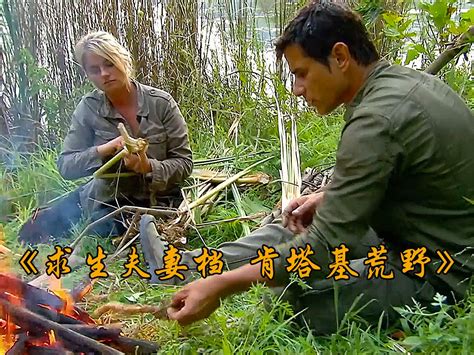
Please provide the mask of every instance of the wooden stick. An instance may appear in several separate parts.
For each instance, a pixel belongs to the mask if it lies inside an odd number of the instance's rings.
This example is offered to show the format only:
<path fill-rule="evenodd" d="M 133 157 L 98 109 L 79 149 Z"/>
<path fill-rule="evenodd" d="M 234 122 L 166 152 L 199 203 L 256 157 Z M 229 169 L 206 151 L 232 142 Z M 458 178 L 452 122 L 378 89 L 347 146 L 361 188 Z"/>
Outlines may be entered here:
<path fill-rule="evenodd" d="M 110 259 L 107 259 L 107 262 L 111 262 L 116 258 L 121 255 L 121 253 L 125 250 L 139 238 L 140 234 L 141 233 L 138 233 L 133 237 L 120 249 L 117 248 L 116 252 L 112 255 Z"/>
<path fill-rule="evenodd" d="M 160 217 L 165 216 L 174 216 L 178 214 L 178 210 L 173 209 L 147 208 L 126 205 L 128 206 L 123 206 L 101 218 L 89 224 L 81 233 L 71 244 L 70 247 L 74 249 L 72 254 L 68 257 L 77 256 L 80 249 L 78 245 L 89 230 L 94 226 L 102 222 L 107 219 L 112 217 L 124 211 L 129 212 L 138 212 L 144 214 L 149 214 Z M 39 286 L 43 282 L 48 279 L 49 276 L 44 273 L 42 274 L 28 283 L 34 286 Z"/>
<path fill-rule="evenodd" d="M 150 341 L 135 339 L 123 336 L 119 336 L 119 337 L 113 340 L 112 344 L 123 351 L 128 354 L 153 354 L 158 352 L 159 348 L 158 344 Z"/>
<path fill-rule="evenodd" d="M 441 53 L 439 57 L 425 69 L 425 72 L 430 74 L 435 75 L 450 61 L 454 58 L 463 50 L 470 47 L 472 42 L 474 38 L 474 26 L 471 26 L 456 42 L 453 46 L 451 46 L 447 49 Z"/>
<path fill-rule="evenodd" d="M 120 336 L 121 330 L 120 328 L 111 328 L 105 327 L 101 325 L 89 324 L 69 324 L 65 325 L 62 325 L 66 328 L 75 331 L 75 332 L 96 340 L 114 339 Z"/>
<path fill-rule="evenodd" d="M 27 334 L 23 333 L 18 336 L 18 339 L 12 347 L 7 351 L 5 355 L 12 355 L 23 354 L 25 349 L 25 345 L 28 339 L 28 338 Z"/>
<path fill-rule="evenodd" d="M 133 217 L 131 222 L 126 232 L 125 233 L 116 249 L 117 250 L 118 250 L 124 245 L 128 238 L 135 225 L 138 221 L 140 217 L 140 213 L 138 212 L 136 212 Z"/>

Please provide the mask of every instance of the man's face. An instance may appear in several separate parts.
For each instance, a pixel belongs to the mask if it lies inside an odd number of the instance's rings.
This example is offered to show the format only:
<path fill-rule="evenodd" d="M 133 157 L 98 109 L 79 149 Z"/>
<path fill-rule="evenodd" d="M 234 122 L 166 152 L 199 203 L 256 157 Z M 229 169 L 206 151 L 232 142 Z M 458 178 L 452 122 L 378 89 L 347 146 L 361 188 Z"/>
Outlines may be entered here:
<path fill-rule="evenodd" d="M 291 71 L 294 75 L 293 93 L 297 96 L 303 96 L 309 106 L 315 107 L 319 114 L 323 115 L 329 113 L 343 103 L 343 96 L 348 87 L 348 83 L 343 72 L 337 64 L 337 59 L 330 54 L 329 61 L 329 68 L 325 65 L 306 55 L 301 46 L 297 44 L 290 44 L 284 51 L 284 55 Z"/>
<path fill-rule="evenodd" d="M 112 92 L 123 87 L 125 84 L 127 79 L 125 75 L 116 68 L 115 65 L 108 60 L 94 53 L 86 52 L 84 59 L 84 65 L 87 76 L 97 88 L 105 92 Z"/>

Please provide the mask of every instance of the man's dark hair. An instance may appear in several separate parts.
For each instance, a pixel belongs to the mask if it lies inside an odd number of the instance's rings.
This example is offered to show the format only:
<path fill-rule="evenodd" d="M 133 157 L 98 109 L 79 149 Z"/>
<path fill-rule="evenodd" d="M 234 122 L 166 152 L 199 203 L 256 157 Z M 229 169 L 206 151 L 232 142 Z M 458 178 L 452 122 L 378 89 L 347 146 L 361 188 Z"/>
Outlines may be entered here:
<path fill-rule="evenodd" d="M 359 15 L 347 7 L 329 0 L 317 0 L 304 7 L 292 21 L 288 24 L 283 33 L 277 40 L 275 44 L 276 48 L 277 58 L 281 59 L 284 51 L 289 45 L 294 44 L 300 45 L 306 54 L 317 61 L 329 67 L 328 58 L 335 43 L 342 42 L 348 46 L 351 55 L 358 64 L 366 66 L 379 59 L 379 55 L 374 45 L 369 38 L 367 31 Z"/>

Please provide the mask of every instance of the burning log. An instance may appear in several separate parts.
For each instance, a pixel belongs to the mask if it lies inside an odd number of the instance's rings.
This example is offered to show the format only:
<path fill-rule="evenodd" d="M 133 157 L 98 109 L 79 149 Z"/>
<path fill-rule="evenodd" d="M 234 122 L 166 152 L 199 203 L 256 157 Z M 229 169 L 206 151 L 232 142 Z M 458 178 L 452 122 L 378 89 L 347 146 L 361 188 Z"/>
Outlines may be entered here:
<path fill-rule="evenodd" d="M 46 318 L 21 307 L 13 304 L 1 297 L 0 298 L 0 305 L 14 318 L 16 323 L 21 326 L 26 325 L 27 327 L 33 325 L 41 329 L 54 331 L 60 339 L 78 344 L 83 350 L 90 351 L 98 351 L 102 354 L 111 355 L 118 355 L 123 353 L 110 347 L 67 328 L 60 324 L 49 320 Z"/>
<path fill-rule="evenodd" d="M 159 350 L 156 343 L 149 341 L 135 339 L 119 335 L 121 334 L 121 330 L 117 328 L 110 328 L 102 326 L 80 325 L 65 325 L 65 327 L 95 340 L 106 339 L 110 339 L 110 345 L 126 353 L 134 353 L 138 351 L 138 353 L 143 354 L 155 353 Z"/>
<path fill-rule="evenodd" d="M 112 339 L 120 337 L 121 330 L 118 328 L 107 328 L 103 326 L 90 325 L 86 324 L 65 324 L 64 327 L 71 330 L 95 340 L 108 339 Z"/>
<path fill-rule="evenodd" d="M 25 348 L 28 337 L 26 334 L 21 334 L 18 339 L 15 343 L 6 353 L 6 355 L 11 355 L 20 354 L 23 350 Z"/>
<path fill-rule="evenodd" d="M 0 274 L 0 289 L 2 293 L 12 295 L 9 297 L 17 297 L 21 295 L 24 306 L 28 309 L 34 312 L 47 317 L 55 322 L 68 323 L 76 323 L 81 322 L 90 323 L 94 323 L 91 317 L 86 313 L 74 305 L 70 311 L 76 319 L 72 318 L 58 312 L 66 308 L 66 304 L 62 299 L 55 295 L 30 285 L 12 276 L 4 274 Z"/>
<path fill-rule="evenodd" d="M 128 337 L 120 336 L 118 338 L 112 341 L 111 345 L 120 349 L 124 352 L 128 354 L 151 354 L 156 353 L 159 349 L 156 343 L 149 341 L 134 339 Z"/>

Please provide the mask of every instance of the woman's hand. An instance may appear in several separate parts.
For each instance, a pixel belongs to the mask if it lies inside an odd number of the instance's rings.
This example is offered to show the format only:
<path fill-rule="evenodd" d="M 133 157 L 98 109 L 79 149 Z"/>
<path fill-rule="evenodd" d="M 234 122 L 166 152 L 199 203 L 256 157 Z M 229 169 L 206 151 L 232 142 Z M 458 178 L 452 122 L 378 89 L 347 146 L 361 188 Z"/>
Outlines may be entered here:
<path fill-rule="evenodd" d="M 124 145 L 124 140 L 122 136 L 119 136 L 114 139 L 108 142 L 101 145 L 97 146 L 97 150 L 99 154 L 102 158 L 105 158 L 114 155 L 122 149 L 123 149 Z"/>
<path fill-rule="evenodd" d="M 137 173 L 141 174 L 145 174 L 151 172 L 152 170 L 151 164 L 145 152 L 141 150 L 141 152 L 133 154 L 133 153 L 126 154 L 123 159 L 126 167 L 131 170 Z"/>

